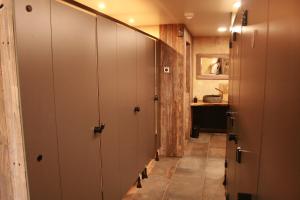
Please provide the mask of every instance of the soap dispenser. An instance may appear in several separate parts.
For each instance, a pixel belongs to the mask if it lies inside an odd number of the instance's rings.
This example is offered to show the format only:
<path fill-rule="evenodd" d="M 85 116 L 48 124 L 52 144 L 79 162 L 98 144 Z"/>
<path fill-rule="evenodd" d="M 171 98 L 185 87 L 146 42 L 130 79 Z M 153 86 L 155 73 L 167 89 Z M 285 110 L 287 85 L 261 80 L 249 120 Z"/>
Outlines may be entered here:
<path fill-rule="evenodd" d="M 198 102 L 198 100 L 196 96 L 193 98 L 193 102 L 196 103 Z"/>

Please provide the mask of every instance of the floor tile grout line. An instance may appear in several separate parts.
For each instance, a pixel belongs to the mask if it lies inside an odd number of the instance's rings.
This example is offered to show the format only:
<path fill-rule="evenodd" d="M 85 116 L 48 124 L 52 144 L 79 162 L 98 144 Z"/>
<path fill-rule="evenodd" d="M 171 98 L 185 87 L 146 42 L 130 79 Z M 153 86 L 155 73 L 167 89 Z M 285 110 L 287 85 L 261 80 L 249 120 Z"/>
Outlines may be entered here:
<path fill-rule="evenodd" d="M 202 189 L 202 196 L 201 194 L 202 200 L 204 199 L 204 191 L 206 180 L 206 172 L 208 164 L 209 150 L 210 149 L 211 137 L 213 136 L 209 135 L 209 139 L 208 143 L 207 148 L 206 158 L 204 170 L 204 175 Z"/>
<path fill-rule="evenodd" d="M 167 184 L 164 192 L 161 200 L 165 200 L 167 191 L 168 191 L 169 187 L 171 184 L 173 177 L 176 172 L 177 168 L 179 164 L 180 159 L 178 159 L 175 166 L 174 172 L 170 178 L 168 184 Z"/>

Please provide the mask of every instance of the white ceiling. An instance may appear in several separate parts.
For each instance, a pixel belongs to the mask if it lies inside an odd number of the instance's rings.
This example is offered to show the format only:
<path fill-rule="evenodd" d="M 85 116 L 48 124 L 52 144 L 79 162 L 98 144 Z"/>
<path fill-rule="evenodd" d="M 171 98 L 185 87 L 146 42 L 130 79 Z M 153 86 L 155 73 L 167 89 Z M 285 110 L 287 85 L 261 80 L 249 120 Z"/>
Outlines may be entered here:
<path fill-rule="evenodd" d="M 129 19 L 132 18 L 136 21 L 131 26 L 147 26 L 163 24 L 180 23 L 184 23 L 191 32 L 193 36 L 218 36 L 227 34 L 229 33 L 218 33 L 216 29 L 220 26 L 225 26 L 229 27 L 230 23 L 230 14 L 233 10 L 233 3 L 238 0 L 75 0 L 115 18 L 128 24 Z M 193 19 L 189 20 L 184 17 L 184 12 L 192 12 L 195 14 Z M 101 2 L 105 3 L 106 9 L 100 10 L 98 5 Z"/>

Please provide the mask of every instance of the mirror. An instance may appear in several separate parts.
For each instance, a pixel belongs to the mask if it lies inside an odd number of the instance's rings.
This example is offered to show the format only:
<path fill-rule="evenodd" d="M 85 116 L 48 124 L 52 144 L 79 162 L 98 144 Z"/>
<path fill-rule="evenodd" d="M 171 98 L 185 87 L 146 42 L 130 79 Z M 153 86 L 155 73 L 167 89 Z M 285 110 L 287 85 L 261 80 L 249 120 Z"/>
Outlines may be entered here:
<path fill-rule="evenodd" d="M 208 79 L 227 80 L 229 77 L 229 55 L 207 55 L 197 54 L 196 57 L 196 79 Z"/>

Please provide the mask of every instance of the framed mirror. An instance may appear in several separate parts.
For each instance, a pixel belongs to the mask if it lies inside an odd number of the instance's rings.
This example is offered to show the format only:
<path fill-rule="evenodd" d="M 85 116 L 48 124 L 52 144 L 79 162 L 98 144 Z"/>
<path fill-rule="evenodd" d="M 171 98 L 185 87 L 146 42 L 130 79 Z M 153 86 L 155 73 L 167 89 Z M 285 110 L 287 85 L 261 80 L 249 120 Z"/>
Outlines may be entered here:
<path fill-rule="evenodd" d="M 217 80 L 227 80 L 229 77 L 229 55 L 224 54 L 218 55 L 217 54 L 213 55 L 209 55 L 197 54 L 196 57 L 196 79 L 200 80 L 203 79 L 210 80 L 208 79 Z"/>

